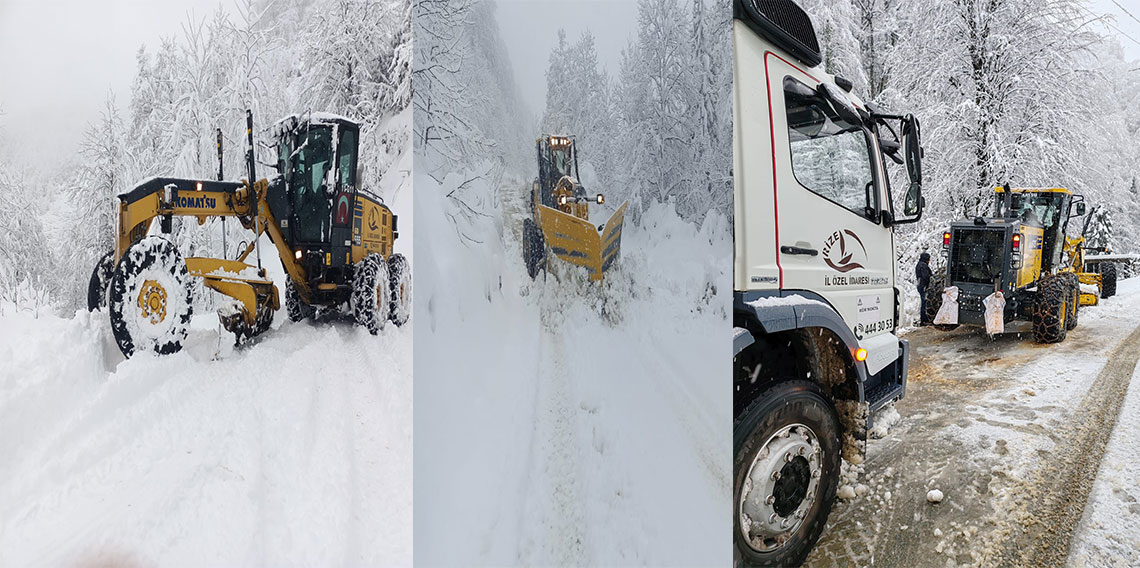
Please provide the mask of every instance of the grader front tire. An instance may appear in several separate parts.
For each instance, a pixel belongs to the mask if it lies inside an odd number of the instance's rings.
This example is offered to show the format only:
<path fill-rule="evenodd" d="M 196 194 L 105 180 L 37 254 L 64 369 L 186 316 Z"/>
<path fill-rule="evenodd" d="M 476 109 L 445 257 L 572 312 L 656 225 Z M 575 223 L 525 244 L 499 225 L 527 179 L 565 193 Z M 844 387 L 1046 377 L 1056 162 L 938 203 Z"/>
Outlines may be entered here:
<path fill-rule="evenodd" d="M 127 358 L 138 352 L 150 352 L 168 354 L 179 351 L 188 332 L 192 311 L 192 296 L 186 264 L 173 243 L 159 236 L 149 236 L 135 243 L 124 253 L 110 280 L 108 294 L 108 304 L 113 334 L 120 349 Z"/>
<path fill-rule="evenodd" d="M 107 306 L 107 291 L 114 268 L 114 251 L 112 250 L 103 255 L 97 263 L 93 271 L 90 279 L 87 300 L 89 311 L 94 311 Z"/>
<path fill-rule="evenodd" d="M 1112 262 L 1105 262 L 1100 264 L 1100 271 L 1102 275 L 1102 298 L 1109 298 L 1115 295 L 1117 290 L 1117 281 L 1118 277 L 1116 264 Z"/>
<path fill-rule="evenodd" d="M 291 279 L 287 275 L 285 286 L 285 301 L 286 309 L 289 319 L 293 322 L 297 322 L 314 317 L 315 309 L 311 306 L 305 303 Z"/>

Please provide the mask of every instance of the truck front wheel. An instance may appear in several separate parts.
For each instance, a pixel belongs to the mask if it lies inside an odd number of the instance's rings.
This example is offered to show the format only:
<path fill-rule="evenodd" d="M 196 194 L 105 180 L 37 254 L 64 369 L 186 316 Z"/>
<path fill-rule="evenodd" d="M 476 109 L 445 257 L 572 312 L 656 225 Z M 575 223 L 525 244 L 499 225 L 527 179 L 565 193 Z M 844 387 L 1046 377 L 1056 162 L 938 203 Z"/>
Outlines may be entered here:
<path fill-rule="evenodd" d="M 841 446 L 839 419 L 833 407 L 813 382 L 796 380 L 779 382 L 762 393 L 744 409 L 734 427 L 734 553 L 742 566 L 785 566 L 801 564 L 821 534 L 832 507 L 838 483 Z"/>

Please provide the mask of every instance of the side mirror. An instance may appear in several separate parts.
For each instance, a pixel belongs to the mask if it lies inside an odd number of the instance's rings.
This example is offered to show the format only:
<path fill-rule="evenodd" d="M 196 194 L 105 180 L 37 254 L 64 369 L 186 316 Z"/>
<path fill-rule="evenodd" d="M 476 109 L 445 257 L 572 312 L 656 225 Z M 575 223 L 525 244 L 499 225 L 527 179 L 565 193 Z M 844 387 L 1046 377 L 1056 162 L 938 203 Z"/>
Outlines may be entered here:
<path fill-rule="evenodd" d="M 1085 215 L 1086 211 L 1086 202 L 1077 202 L 1075 205 L 1076 215 L 1081 216 Z"/>
<path fill-rule="evenodd" d="M 921 142 L 920 125 L 918 119 L 908 114 L 901 119 L 902 145 L 905 164 L 910 182 L 908 189 L 903 201 L 903 211 L 905 218 L 895 220 L 896 224 L 914 223 L 920 219 L 925 205 L 921 190 L 922 182 L 922 168 L 921 161 L 923 153 Z"/>
<path fill-rule="evenodd" d="M 605 199 L 603 194 L 599 193 L 596 197 L 596 203 L 600 205 L 605 203 Z"/>

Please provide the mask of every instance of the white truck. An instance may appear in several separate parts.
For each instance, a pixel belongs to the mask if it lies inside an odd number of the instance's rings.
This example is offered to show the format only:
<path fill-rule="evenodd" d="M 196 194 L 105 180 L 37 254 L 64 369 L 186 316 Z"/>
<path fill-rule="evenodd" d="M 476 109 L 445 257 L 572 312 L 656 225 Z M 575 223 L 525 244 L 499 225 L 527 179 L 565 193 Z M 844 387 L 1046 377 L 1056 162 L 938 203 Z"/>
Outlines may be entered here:
<path fill-rule="evenodd" d="M 810 18 L 791 0 L 734 0 L 734 290 L 734 563 L 743 566 L 784 566 L 802 563 L 823 530 L 837 491 L 841 457 L 860 464 L 876 410 L 904 396 L 909 354 L 908 343 L 894 335 L 900 314 L 893 226 L 917 221 L 922 214 L 920 125 L 913 115 L 883 115 L 851 94 L 852 82 L 826 72 Z M 908 180 L 897 212 L 884 160 L 905 164 Z"/>

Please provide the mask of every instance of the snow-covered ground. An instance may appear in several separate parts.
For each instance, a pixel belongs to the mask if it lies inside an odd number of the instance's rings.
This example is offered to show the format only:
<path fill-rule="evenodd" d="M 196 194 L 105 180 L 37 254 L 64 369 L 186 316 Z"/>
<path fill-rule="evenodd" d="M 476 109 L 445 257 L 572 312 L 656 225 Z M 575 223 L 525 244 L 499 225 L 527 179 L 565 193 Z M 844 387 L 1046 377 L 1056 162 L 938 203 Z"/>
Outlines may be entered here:
<path fill-rule="evenodd" d="M 1078 568 L 1110 567 L 1119 568 L 1140 566 L 1140 368 L 1132 376 L 1129 388 L 1115 428 L 1109 440 L 1094 486 L 1084 513 L 1084 518 L 1074 538 L 1068 564 Z"/>
<path fill-rule="evenodd" d="M 1028 326 L 1012 323 L 1004 334 L 991 339 L 981 330 L 966 328 L 944 333 L 926 327 L 906 334 L 914 350 L 906 398 L 895 405 L 901 420 L 882 438 L 869 441 L 866 463 L 858 467 L 863 479 L 845 482 L 864 485 L 857 498 L 837 505 L 825 533 L 808 562 L 810 566 L 882 566 L 1007 565 L 1136 566 L 1140 527 L 1137 521 L 1140 473 L 1135 462 L 1140 440 L 1136 433 L 1140 399 L 1135 364 L 1140 351 L 1140 279 L 1121 280 L 1117 296 L 1080 310 L 1079 324 L 1060 345 L 1033 344 Z M 945 496 L 940 504 L 927 502 L 927 492 L 937 489 Z"/>
<path fill-rule="evenodd" d="M 416 453 L 416 564 L 423 565 L 729 565 L 731 449 L 730 328 L 727 321 L 730 242 L 724 219 L 713 216 L 701 228 L 682 222 L 668 205 L 655 207 L 624 229 L 621 260 L 600 285 L 587 282 L 582 271 L 561 265 L 532 283 L 523 268 L 519 240 L 523 181 L 472 181 L 457 193 L 484 215 L 462 220 L 462 207 L 443 196 L 468 178 L 452 173 L 439 184 L 426 175 L 417 177 L 417 264 Z"/>
<path fill-rule="evenodd" d="M 401 329 L 389 324 L 377 337 L 348 322 L 292 323 L 281 309 L 270 331 L 237 350 L 213 313 L 195 315 L 184 350 L 171 356 L 138 355 L 125 361 L 114 342 L 106 312 L 77 312 L 70 317 L 31 313 L 0 305 L 0 566 L 211 566 L 286 565 L 407 566 L 412 564 L 412 338 L 416 315 Z M 401 235 L 395 249 L 412 259 L 411 145 L 383 177 L 384 191 L 400 220 Z M 280 263 L 271 257 L 264 263 L 279 288 L 285 280 Z M 263 239 L 263 254 L 274 249 Z M 410 111 L 394 120 L 410 121 Z"/>

